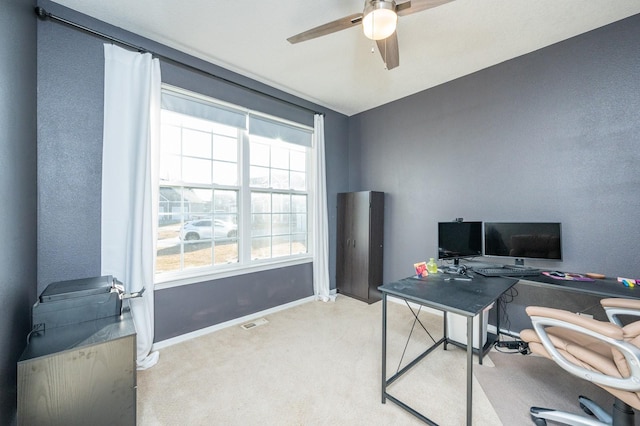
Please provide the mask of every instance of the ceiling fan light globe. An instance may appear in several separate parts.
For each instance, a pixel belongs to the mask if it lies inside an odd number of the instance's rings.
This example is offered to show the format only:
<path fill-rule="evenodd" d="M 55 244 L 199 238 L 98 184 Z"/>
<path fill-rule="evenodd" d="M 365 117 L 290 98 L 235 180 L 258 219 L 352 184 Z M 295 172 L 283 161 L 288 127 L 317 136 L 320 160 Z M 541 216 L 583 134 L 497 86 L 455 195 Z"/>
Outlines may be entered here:
<path fill-rule="evenodd" d="M 389 37 L 396 29 L 397 19 L 397 15 L 395 11 L 395 2 L 391 1 L 375 0 L 371 1 L 367 1 L 364 12 L 364 16 L 362 22 L 363 31 L 366 37 L 373 40 L 380 40 Z"/>

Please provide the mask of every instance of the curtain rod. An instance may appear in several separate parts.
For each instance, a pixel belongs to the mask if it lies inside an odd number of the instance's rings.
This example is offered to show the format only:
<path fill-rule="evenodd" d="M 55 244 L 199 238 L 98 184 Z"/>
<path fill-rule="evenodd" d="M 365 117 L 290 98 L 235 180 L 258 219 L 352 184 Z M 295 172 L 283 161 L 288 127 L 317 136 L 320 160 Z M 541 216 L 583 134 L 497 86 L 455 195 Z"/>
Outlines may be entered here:
<path fill-rule="evenodd" d="M 318 112 L 312 109 L 261 91 L 230 80 L 199 68 L 160 54 L 100 32 L 58 16 L 54 15 L 43 8 L 38 6 L 35 10 L 36 15 L 42 20 L 49 19 L 60 22 L 69 26 L 110 41 L 135 50 L 141 53 L 149 53 L 153 56 L 164 61 L 188 68 L 197 72 L 202 73 L 217 80 L 233 86 L 250 92 L 315 114 L 325 115 L 324 113 Z"/>

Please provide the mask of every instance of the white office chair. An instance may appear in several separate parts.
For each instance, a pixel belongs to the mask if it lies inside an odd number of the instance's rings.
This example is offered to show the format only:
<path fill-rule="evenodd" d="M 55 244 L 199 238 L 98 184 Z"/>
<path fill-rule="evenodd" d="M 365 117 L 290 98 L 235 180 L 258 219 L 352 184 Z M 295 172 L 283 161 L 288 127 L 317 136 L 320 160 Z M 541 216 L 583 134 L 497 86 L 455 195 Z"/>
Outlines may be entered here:
<path fill-rule="evenodd" d="M 620 320 L 621 315 L 640 317 L 640 300 L 626 299 L 602 299 L 601 303 L 610 322 L 600 321 L 558 309 L 531 306 L 525 309 L 530 317 L 534 328 L 522 331 L 520 337 L 527 342 L 532 352 L 551 359 L 567 372 L 596 384 L 613 395 L 615 400 L 611 414 L 584 396 L 579 397 L 580 405 L 586 413 L 595 417 L 587 417 L 540 407 L 531 407 L 530 413 L 535 425 L 546 425 L 546 420 L 572 425 L 614 425 L 634 426 L 634 409 L 640 409 L 640 319 L 623 326 Z"/>

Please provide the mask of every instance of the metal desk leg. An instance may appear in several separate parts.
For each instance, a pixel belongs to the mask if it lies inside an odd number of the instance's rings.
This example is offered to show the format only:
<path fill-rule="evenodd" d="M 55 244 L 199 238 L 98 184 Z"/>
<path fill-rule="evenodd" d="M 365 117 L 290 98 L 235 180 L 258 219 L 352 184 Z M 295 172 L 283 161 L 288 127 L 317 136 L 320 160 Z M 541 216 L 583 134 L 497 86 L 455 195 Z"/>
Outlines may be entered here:
<path fill-rule="evenodd" d="M 478 351 L 479 365 L 482 365 L 484 349 L 483 340 L 484 335 L 483 330 L 484 332 L 483 328 L 484 320 L 483 322 L 484 311 L 480 311 L 478 315 L 478 321 L 479 325 L 478 330 L 478 343 L 479 347 Z"/>
<path fill-rule="evenodd" d="M 447 328 L 448 316 L 447 311 L 443 311 L 443 319 L 444 317 L 443 324 L 443 336 L 445 337 L 444 344 L 443 343 L 444 350 L 447 350 L 448 336 L 448 330 L 447 332 L 448 326 Z"/>
<path fill-rule="evenodd" d="M 386 403 L 386 348 L 387 322 L 387 294 L 383 292 L 382 295 L 382 364 L 381 368 L 382 374 L 381 401 L 383 404 Z"/>
<path fill-rule="evenodd" d="M 472 424 L 472 377 L 473 355 L 473 343 L 472 339 L 473 335 L 473 317 L 468 315 L 467 320 L 467 408 L 466 406 L 467 414 L 467 420 L 466 424 L 469 426 Z"/>

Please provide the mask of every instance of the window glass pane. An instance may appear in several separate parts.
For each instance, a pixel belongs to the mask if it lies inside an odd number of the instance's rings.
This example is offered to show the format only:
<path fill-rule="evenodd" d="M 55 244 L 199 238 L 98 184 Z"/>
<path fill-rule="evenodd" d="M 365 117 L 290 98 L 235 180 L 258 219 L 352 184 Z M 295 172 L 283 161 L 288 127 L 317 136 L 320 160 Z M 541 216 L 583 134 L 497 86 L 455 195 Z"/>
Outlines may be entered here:
<path fill-rule="evenodd" d="M 180 239 L 184 241 L 190 241 L 211 240 L 213 233 L 212 220 L 200 218 L 195 220 L 186 220 L 183 225 L 180 231 Z"/>
<path fill-rule="evenodd" d="M 290 165 L 291 170 L 300 171 L 304 172 L 306 169 L 306 156 L 304 152 L 292 150 L 291 153 L 291 167 Z"/>
<path fill-rule="evenodd" d="M 251 245 L 251 259 L 262 259 L 271 257 L 271 237 L 264 237 L 262 238 L 252 238 Z"/>
<path fill-rule="evenodd" d="M 159 218 L 157 241 L 157 249 L 156 272 L 166 272 L 179 271 L 181 268 L 181 247 L 179 237 L 179 233 L 181 225 L 181 213 L 173 214 L 172 215 L 170 205 L 165 203 L 164 206 L 168 212 L 162 212 L 163 210 L 161 206 Z"/>
<path fill-rule="evenodd" d="M 238 245 L 237 241 L 226 241 L 228 242 L 220 243 L 216 242 L 214 249 L 214 264 L 218 265 L 223 264 L 238 263 Z"/>
<path fill-rule="evenodd" d="M 161 180 L 168 181 L 177 181 L 181 179 L 181 156 L 161 154 L 160 167 L 159 175 Z"/>
<path fill-rule="evenodd" d="M 272 235 L 282 235 L 290 233 L 290 214 L 272 214 Z"/>
<path fill-rule="evenodd" d="M 237 217 L 238 207 L 237 202 L 238 192 L 231 190 L 215 190 L 214 197 L 215 214 L 218 215 L 225 215 L 227 221 L 237 223 Z M 221 216 L 217 217 L 222 218 Z"/>
<path fill-rule="evenodd" d="M 306 233 L 302 234 L 293 234 L 292 237 L 291 254 L 303 254 L 308 252 L 307 247 L 307 234 Z"/>
<path fill-rule="evenodd" d="M 188 188 L 183 188 L 183 193 L 185 217 L 186 220 L 190 220 L 208 218 L 210 219 L 212 210 L 212 199 L 213 191 L 209 189 L 193 188 L 186 187 Z"/>
<path fill-rule="evenodd" d="M 252 187 L 263 188 L 269 188 L 269 168 L 252 166 L 250 168 L 250 184 Z"/>
<path fill-rule="evenodd" d="M 216 160 L 221 160 L 234 163 L 238 161 L 238 142 L 236 137 L 229 137 L 218 135 L 213 135 L 213 154 L 212 158 Z"/>
<path fill-rule="evenodd" d="M 183 160 L 183 180 L 186 182 L 207 184 L 211 184 L 211 160 L 191 158 L 185 157 Z"/>
<path fill-rule="evenodd" d="M 271 193 L 259 193 L 253 192 L 251 195 L 251 209 L 252 213 L 258 213 L 271 212 Z"/>
<path fill-rule="evenodd" d="M 271 152 L 271 167 L 276 168 L 285 169 L 289 169 L 289 150 L 285 148 L 280 148 L 272 145 Z"/>
<path fill-rule="evenodd" d="M 292 195 L 291 198 L 291 211 L 294 212 L 307 212 L 307 196 L 305 195 Z"/>
<path fill-rule="evenodd" d="M 272 194 L 272 211 L 276 213 L 279 212 L 283 212 L 287 213 L 291 211 L 290 196 L 289 194 Z"/>
<path fill-rule="evenodd" d="M 270 163 L 270 149 L 269 145 L 260 143 L 252 142 L 250 148 L 250 164 L 253 165 L 265 166 L 268 167 Z"/>
<path fill-rule="evenodd" d="M 214 161 L 213 164 L 213 184 L 236 186 L 238 182 L 238 170 L 237 163 L 230 163 L 226 162 Z"/>
<path fill-rule="evenodd" d="M 291 233 L 303 233 L 307 231 L 307 214 L 295 214 L 291 216 Z"/>
<path fill-rule="evenodd" d="M 208 266 L 212 265 L 212 244 L 210 240 L 206 242 L 186 242 L 184 245 L 184 268 L 186 269 L 198 267 Z"/>
<path fill-rule="evenodd" d="M 289 174 L 288 170 L 272 169 L 271 174 L 271 187 L 275 189 L 289 189 Z"/>
<path fill-rule="evenodd" d="M 252 214 L 251 221 L 251 236 L 260 236 L 271 235 L 271 214 Z"/>
<path fill-rule="evenodd" d="M 287 256 L 291 254 L 291 244 L 289 235 L 284 235 L 282 236 L 274 236 L 273 239 L 272 256 L 275 257 Z"/>
<path fill-rule="evenodd" d="M 165 154 L 181 154 L 181 138 L 180 127 L 172 125 L 161 125 L 161 151 Z"/>
<path fill-rule="evenodd" d="M 214 238 L 217 244 L 219 242 L 237 241 L 238 232 L 237 225 L 230 221 L 226 221 L 222 219 L 215 218 L 213 222 L 214 226 L 213 231 Z"/>
<path fill-rule="evenodd" d="M 290 176 L 291 180 L 290 185 L 291 185 L 291 189 L 303 191 L 306 190 L 306 174 L 304 173 L 295 172 L 291 172 Z"/>
<path fill-rule="evenodd" d="M 161 186 L 159 192 L 159 215 L 164 218 L 163 220 L 167 222 L 176 221 L 181 221 L 182 219 L 183 206 L 182 199 L 182 188 L 178 188 L 166 186 Z"/>
<path fill-rule="evenodd" d="M 211 134 L 208 132 L 199 131 L 188 129 L 183 129 L 182 154 L 188 156 L 192 156 L 206 159 L 211 158 Z"/>

